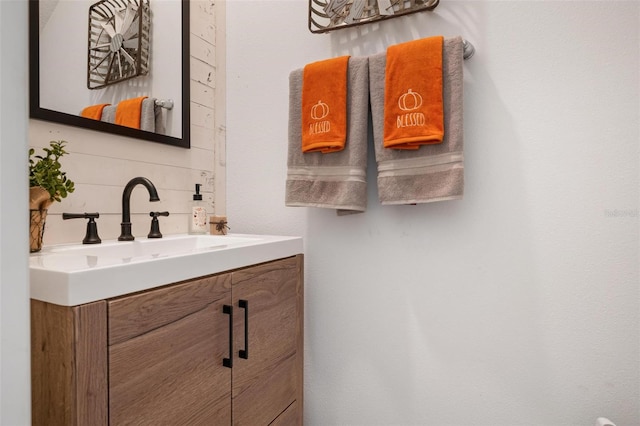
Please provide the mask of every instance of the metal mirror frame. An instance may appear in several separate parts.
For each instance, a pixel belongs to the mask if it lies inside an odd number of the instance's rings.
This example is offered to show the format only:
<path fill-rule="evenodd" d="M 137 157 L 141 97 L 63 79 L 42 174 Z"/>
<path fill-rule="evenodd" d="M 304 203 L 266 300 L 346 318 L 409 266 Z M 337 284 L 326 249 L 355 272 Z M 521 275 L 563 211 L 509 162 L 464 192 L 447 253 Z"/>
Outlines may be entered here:
<path fill-rule="evenodd" d="M 30 87 L 29 98 L 31 118 L 47 121 L 144 140 L 186 148 L 190 148 L 190 57 L 189 0 L 181 0 L 182 6 L 181 28 L 182 46 L 182 137 L 176 137 L 155 133 L 90 119 L 75 115 L 43 108 L 40 105 L 39 29 L 39 0 L 29 0 L 29 77 Z"/>

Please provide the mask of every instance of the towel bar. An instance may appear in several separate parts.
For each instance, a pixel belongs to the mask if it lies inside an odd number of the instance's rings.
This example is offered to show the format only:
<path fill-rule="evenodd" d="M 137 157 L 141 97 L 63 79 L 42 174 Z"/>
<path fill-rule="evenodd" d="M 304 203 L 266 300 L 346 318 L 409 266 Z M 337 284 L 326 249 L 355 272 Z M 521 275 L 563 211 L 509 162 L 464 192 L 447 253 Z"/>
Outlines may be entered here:
<path fill-rule="evenodd" d="M 475 47 L 469 42 L 467 40 L 463 39 L 463 59 L 466 60 L 470 58 L 474 55 L 475 51 Z"/>
<path fill-rule="evenodd" d="M 173 100 L 169 99 L 165 100 L 156 99 L 158 100 L 155 100 L 155 105 L 169 110 L 173 109 L 174 104 Z M 465 47 L 465 51 L 466 53 L 466 49 Z"/>

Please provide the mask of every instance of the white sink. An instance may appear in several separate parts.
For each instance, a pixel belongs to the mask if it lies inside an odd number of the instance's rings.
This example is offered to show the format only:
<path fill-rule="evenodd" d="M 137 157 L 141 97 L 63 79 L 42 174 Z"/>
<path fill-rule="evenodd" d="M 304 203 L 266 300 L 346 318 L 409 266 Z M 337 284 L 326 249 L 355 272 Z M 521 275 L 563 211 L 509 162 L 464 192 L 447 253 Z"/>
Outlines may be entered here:
<path fill-rule="evenodd" d="M 31 298 L 66 306 L 74 306 L 190 279 L 303 253 L 302 239 L 298 237 L 234 234 L 229 235 L 172 235 L 157 239 L 138 238 L 134 241 L 122 242 L 113 240 L 94 245 L 67 244 L 44 247 L 41 251 L 30 255 Z"/>
<path fill-rule="evenodd" d="M 259 238 L 254 237 L 221 235 L 180 235 L 157 239 L 141 239 L 128 242 L 114 241 L 93 245 L 68 245 L 52 246 L 47 253 L 71 256 L 86 256 L 88 261 L 97 262 L 103 260 L 110 262 L 116 259 L 125 263 L 133 261 L 141 261 L 148 259 L 186 254 L 196 252 L 223 248 L 244 243 L 259 241 Z"/>

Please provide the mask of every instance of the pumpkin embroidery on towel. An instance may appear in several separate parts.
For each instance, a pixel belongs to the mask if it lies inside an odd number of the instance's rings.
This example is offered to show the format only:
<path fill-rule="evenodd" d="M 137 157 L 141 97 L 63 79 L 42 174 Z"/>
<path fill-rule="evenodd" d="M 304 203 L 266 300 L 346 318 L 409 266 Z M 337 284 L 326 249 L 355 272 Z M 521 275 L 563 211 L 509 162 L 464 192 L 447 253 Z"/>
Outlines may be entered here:
<path fill-rule="evenodd" d="M 425 126 L 426 122 L 426 118 L 423 112 L 416 111 L 421 108 L 423 104 L 423 97 L 417 92 L 412 91 L 412 89 L 408 89 L 408 91 L 400 96 L 398 100 L 398 107 L 404 113 L 396 115 L 396 124 L 397 128 L 423 126 Z"/>
<path fill-rule="evenodd" d="M 312 135 L 317 134 L 328 133 L 331 129 L 331 124 L 329 119 L 324 120 L 329 116 L 330 110 L 329 106 L 320 100 L 313 105 L 310 112 L 311 122 L 309 125 L 309 134 Z"/>
<path fill-rule="evenodd" d="M 444 126 L 442 96 L 442 36 L 434 36 L 387 47 L 385 71 L 383 147 L 394 149 L 418 149 L 423 145 L 442 143 L 444 135 Z"/>

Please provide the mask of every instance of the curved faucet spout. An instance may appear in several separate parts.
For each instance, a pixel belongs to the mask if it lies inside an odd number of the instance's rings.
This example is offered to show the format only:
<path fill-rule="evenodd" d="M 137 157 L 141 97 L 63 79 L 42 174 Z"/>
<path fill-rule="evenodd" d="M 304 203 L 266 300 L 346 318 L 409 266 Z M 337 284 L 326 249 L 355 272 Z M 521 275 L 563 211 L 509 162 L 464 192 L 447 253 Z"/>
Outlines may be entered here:
<path fill-rule="evenodd" d="M 130 198 L 134 187 L 140 184 L 146 187 L 150 196 L 149 201 L 152 202 L 160 201 L 154 184 L 148 179 L 144 177 L 135 177 L 127 183 L 124 189 L 122 199 L 122 211 L 121 234 L 118 239 L 120 241 L 131 241 L 135 239 L 131 233 L 130 208 Z"/>

